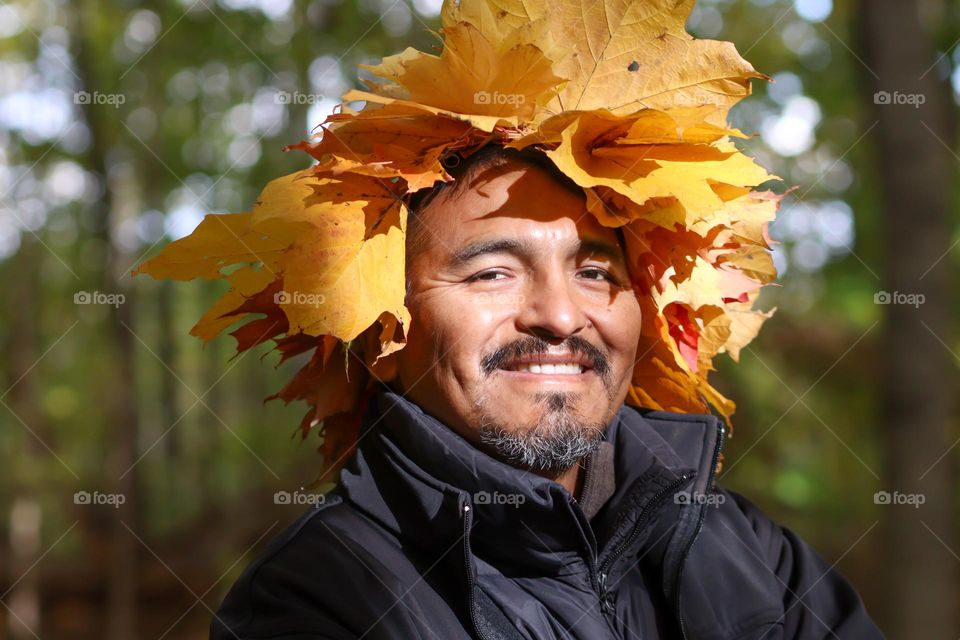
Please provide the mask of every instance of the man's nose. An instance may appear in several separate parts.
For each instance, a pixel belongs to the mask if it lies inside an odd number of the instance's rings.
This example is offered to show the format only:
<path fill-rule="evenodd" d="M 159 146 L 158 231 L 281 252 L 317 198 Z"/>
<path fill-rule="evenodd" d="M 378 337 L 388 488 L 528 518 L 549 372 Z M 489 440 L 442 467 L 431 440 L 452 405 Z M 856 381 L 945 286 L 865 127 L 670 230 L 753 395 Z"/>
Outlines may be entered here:
<path fill-rule="evenodd" d="M 529 332 L 544 338 L 556 337 L 565 338 L 582 330 L 587 322 L 582 300 L 575 290 L 574 285 L 561 268 L 549 268 L 529 280 L 521 303 L 517 321 L 519 330 Z"/>

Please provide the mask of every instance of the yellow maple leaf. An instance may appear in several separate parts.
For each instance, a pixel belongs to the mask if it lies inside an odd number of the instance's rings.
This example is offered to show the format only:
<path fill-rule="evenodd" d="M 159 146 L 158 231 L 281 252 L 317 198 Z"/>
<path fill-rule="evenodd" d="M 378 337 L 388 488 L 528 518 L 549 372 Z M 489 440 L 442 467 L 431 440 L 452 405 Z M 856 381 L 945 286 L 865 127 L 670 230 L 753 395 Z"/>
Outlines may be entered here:
<path fill-rule="evenodd" d="M 758 72 L 739 55 L 732 43 L 693 38 L 684 28 L 696 0 L 632 0 L 588 2 L 581 0 L 560 0 L 548 3 L 525 0 L 445 0 L 442 11 L 444 26 L 466 20 L 476 25 L 487 39 L 494 43 L 510 38 L 515 30 L 546 22 L 549 26 L 540 30 L 550 36 L 537 41 L 542 49 L 556 61 L 553 71 L 568 82 L 546 108 L 554 113 L 563 111 L 605 109 L 618 114 L 628 114 L 644 108 L 658 109 L 712 105 L 718 108 L 707 120 L 725 128 L 728 109 L 751 93 L 750 78 L 769 78 Z"/>
<path fill-rule="evenodd" d="M 376 75 L 394 81 L 399 87 L 385 89 L 381 84 L 372 87 L 390 97 L 400 97 L 457 113 L 504 117 L 516 125 L 518 121 L 531 120 L 544 102 L 555 94 L 554 88 L 564 80 L 551 72 L 552 62 L 536 45 L 515 41 L 490 41 L 479 28 L 467 21 L 447 24 L 443 28 L 443 49 L 439 57 L 409 48 L 400 54 L 384 58 L 379 65 L 359 65 Z"/>
<path fill-rule="evenodd" d="M 304 227 L 285 220 L 276 220 L 263 224 L 253 224 L 253 215 L 249 213 L 234 214 L 208 214 L 191 234 L 167 245 L 161 254 L 143 263 L 132 271 L 133 275 L 146 273 L 158 279 L 191 280 L 195 278 L 216 279 L 223 277 L 221 270 L 225 267 L 239 263 L 262 263 L 267 271 L 274 271 L 281 254 Z"/>
<path fill-rule="evenodd" d="M 257 269 L 249 266 L 234 270 L 224 278 L 231 284 L 231 289 L 221 296 L 213 306 L 209 308 L 201 318 L 190 330 L 190 334 L 200 338 L 206 343 L 218 335 L 225 329 L 248 315 L 246 311 L 237 311 L 248 299 L 264 289 L 278 277 L 266 268 Z"/>
<path fill-rule="evenodd" d="M 584 114 L 563 130 L 559 147 L 546 153 L 564 173 L 582 187 L 606 186 L 640 205 L 652 198 L 674 197 L 687 212 L 688 224 L 694 224 L 698 218 L 712 218 L 714 212 L 724 208 L 724 201 L 711 186 L 711 182 L 719 182 L 736 187 L 751 187 L 775 178 L 724 138 L 710 144 L 622 144 L 625 122 L 616 122 L 591 114 Z"/>
<path fill-rule="evenodd" d="M 319 169 L 330 171 L 335 175 L 347 172 L 374 176 L 384 179 L 403 178 L 411 190 L 429 187 L 437 180 L 448 178 L 438 159 L 449 149 L 470 144 L 486 136 L 464 121 L 432 113 L 416 104 L 401 102 L 394 102 L 387 105 L 374 105 L 358 114 L 337 113 L 329 116 L 322 126 L 323 132 L 319 141 L 302 143 L 289 147 L 303 149 L 319 161 Z"/>
<path fill-rule="evenodd" d="M 309 223 L 277 261 L 283 273 L 284 289 L 279 301 L 293 331 L 316 336 L 331 335 L 343 341 L 353 340 L 375 323 L 384 311 L 388 312 L 404 327 L 409 327 L 409 313 L 403 304 L 405 292 L 404 267 L 406 208 L 389 187 L 391 183 L 369 176 L 350 174 L 334 177 L 316 177 L 310 171 L 291 174 L 270 182 L 262 193 L 253 214 L 256 222 L 278 218 Z"/>

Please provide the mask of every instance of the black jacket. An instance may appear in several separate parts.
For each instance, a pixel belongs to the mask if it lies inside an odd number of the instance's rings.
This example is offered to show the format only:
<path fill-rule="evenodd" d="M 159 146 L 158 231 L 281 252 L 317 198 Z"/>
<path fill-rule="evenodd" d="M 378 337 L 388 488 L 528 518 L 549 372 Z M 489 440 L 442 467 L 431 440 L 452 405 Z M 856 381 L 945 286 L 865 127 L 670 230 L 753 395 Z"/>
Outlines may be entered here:
<path fill-rule="evenodd" d="M 211 625 L 211 639 L 397 639 L 576 640 L 685 638 L 689 640 L 829 638 L 866 640 L 883 637 L 849 584 L 794 533 L 773 523 L 744 497 L 714 486 L 714 471 L 723 440 L 722 424 L 713 416 L 622 408 L 605 433 L 614 450 L 615 490 L 591 520 L 560 484 L 496 461 L 412 403 L 382 386 L 373 397 L 360 432 L 367 434 L 341 476 L 339 485 L 273 541 L 232 587 Z"/>

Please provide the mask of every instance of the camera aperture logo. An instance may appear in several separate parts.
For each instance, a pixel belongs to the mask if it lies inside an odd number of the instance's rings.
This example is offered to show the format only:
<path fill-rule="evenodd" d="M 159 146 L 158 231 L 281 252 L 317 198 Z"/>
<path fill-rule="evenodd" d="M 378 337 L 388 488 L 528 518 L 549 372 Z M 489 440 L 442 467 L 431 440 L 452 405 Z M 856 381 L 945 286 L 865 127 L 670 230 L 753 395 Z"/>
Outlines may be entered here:
<path fill-rule="evenodd" d="M 317 493 L 309 492 L 304 491 L 304 486 L 299 489 L 292 492 L 280 490 L 274 493 L 274 504 L 283 505 L 307 505 L 318 506 L 323 504 L 325 500 L 325 495 Z"/>
<path fill-rule="evenodd" d="M 526 498 L 523 494 L 493 492 L 479 491 L 474 494 L 473 499 L 475 505 L 509 505 L 517 508 L 525 502 Z"/>

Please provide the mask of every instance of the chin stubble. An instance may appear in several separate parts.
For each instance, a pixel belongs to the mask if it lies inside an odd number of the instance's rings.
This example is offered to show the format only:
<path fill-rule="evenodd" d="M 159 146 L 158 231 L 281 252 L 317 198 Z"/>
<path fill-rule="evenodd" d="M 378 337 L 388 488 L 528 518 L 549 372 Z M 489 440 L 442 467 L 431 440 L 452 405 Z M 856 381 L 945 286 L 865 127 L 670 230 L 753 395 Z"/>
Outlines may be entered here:
<path fill-rule="evenodd" d="M 583 419 L 574 409 L 581 394 L 564 392 L 537 393 L 536 402 L 543 407 L 543 417 L 538 423 L 524 427 L 509 429 L 493 420 L 487 408 L 490 398 L 485 396 L 479 399 L 476 404 L 480 418 L 479 438 L 484 447 L 494 456 L 512 466 L 537 472 L 558 473 L 568 470 L 600 446 L 607 425 L 603 423 L 593 423 Z"/>
<path fill-rule="evenodd" d="M 533 399 L 541 411 L 541 418 L 537 423 L 524 425 L 507 425 L 494 419 L 489 407 L 496 406 L 498 399 L 487 393 L 476 398 L 474 404 L 482 446 L 492 455 L 512 466 L 537 472 L 557 474 L 571 468 L 600 446 L 608 423 L 596 423 L 583 417 L 577 410 L 582 394 L 574 392 L 551 391 L 535 393 Z M 510 360 L 519 357 L 548 353 L 551 349 L 551 343 L 537 336 L 528 336 L 500 347 L 481 358 L 480 369 L 481 376 L 488 379 L 496 374 Z M 611 365 L 607 353 L 580 336 L 570 336 L 557 348 L 588 355 L 593 363 L 593 375 L 597 375 L 612 407 L 614 396 Z"/>

